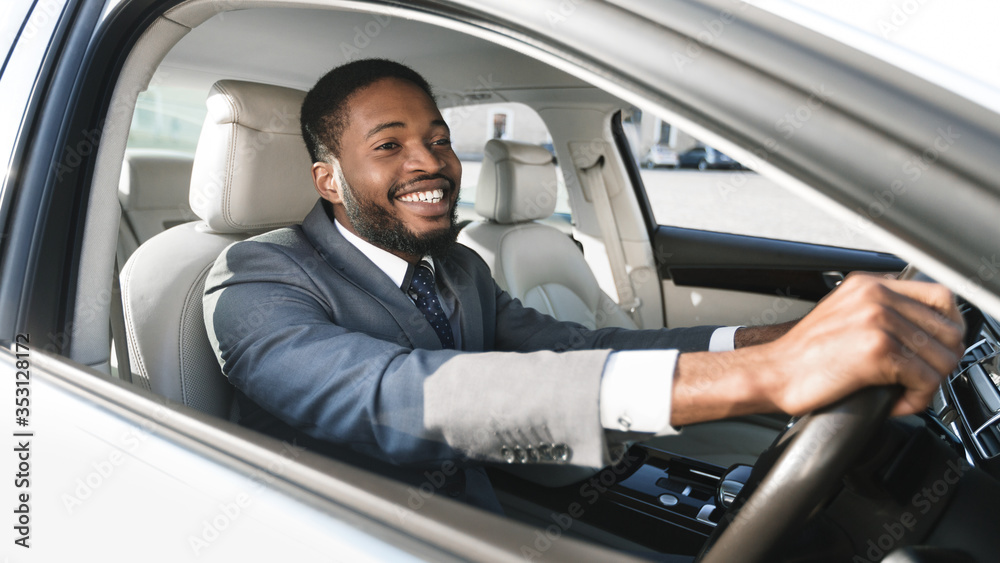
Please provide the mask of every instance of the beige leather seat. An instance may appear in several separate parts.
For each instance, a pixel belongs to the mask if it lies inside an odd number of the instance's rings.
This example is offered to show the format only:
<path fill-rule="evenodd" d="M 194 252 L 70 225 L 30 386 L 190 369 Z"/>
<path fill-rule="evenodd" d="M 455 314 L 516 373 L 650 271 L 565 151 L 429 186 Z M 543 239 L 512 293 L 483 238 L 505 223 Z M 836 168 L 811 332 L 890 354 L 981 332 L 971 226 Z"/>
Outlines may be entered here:
<path fill-rule="evenodd" d="M 202 313 L 202 294 L 206 275 L 221 251 L 233 242 L 264 231 L 300 222 L 317 200 L 309 172 L 310 162 L 300 135 L 298 115 L 305 92 L 267 85 L 227 80 L 214 84 L 207 99 L 208 112 L 197 148 L 190 180 L 190 207 L 200 220 L 170 228 L 142 244 L 127 262 L 120 275 L 133 381 L 156 393 L 214 415 L 229 417 L 233 393 L 219 366 L 207 336 Z"/>
<path fill-rule="evenodd" d="M 478 252 L 490 266 L 498 285 L 523 303 L 558 319 L 577 322 L 589 328 L 601 328 L 611 326 L 637 328 L 632 320 L 599 286 L 581 251 L 567 235 L 555 228 L 537 221 L 552 216 L 556 205 L 557 173 L 551 153 L 539 145 L 493 139 L 486 143 L 474 209 L 487 221 L 471 223 L 460 232 L 459 241 Z"/>
<path fill-rule="evenodd" d="M 119 184 L 119 200 L 122 206 L 123 218 L 121 224 L 119 256 L 125 260 L 141 245 L 157 234 L 172 227 L 195 219 L 188 203 L 188 198 L 193 162 L 193 157 L 189 154 L 174 151 L 145 149 L 131 149 L 126 152 Z"/>
<path fill-rule="evenodd" d="M 489 264 L 498 285 L 525 304 L 561 320 L 577 322 L 590 328 L 616 327 L 635 328 L 634 322 L 600 287 L 578 247 L 561 231 L 538 222 L 554 213 L 556 197 L 556 171 L 552 156 L 546 149 L 536 145 L 495 139 L 487 142 L 474 208 L 486 221 L 470 223 L 459 235 L 459 241 L 473 249 Z M 655 438 L 646 442 L 651 446 L 723 466 L 739 463 L 754 464 L 758 454 L 770 444 L 782 426 L 780 421 L 766 417 L 748 417 L 687 426 L 680 435 Z"/>

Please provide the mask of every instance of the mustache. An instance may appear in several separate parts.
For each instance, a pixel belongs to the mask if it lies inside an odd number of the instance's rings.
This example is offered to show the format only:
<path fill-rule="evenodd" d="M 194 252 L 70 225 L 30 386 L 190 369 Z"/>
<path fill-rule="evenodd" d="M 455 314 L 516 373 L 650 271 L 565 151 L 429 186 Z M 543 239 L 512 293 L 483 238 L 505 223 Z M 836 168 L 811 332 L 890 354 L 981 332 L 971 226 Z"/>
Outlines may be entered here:
<path fill-rule="evenodd" d="M 450 178 L 442 174 L 425 174 L 401 183 L 395 183 L 390 186 L 388 193 L 388 197 L 391 202 L 395 198 L 397 194 L 404 190 L 408 189 L 414 184 L 428 180 L 443 179 L 448 183 L 450 191 L 455 189 L 455 182 Z"/>

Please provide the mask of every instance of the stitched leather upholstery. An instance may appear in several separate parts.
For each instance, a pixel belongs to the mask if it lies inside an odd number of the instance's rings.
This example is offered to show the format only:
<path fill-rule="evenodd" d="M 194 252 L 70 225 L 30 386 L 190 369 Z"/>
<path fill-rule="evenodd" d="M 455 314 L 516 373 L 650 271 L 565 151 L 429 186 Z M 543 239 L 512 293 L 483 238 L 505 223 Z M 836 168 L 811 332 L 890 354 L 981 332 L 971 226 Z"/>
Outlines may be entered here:
<path fill-rule="evenodd" d="M 209 343 L 202 314 L 202 296 L 206 274 L 220 253 L 230 244 L 257 233 L 301 221 L 318 198 L 309 175 L 309 156 L 299 135 L 298 115 L 304 92 L 261 84 L 226 80 L 215 83 L 207 99 L 208 111 L 194 160 L 190 188 L 190 206 L 200 220 L 176 226 L 151 238 L 134 252 L 122 270 L 121 281 L 133 381 L 172 400 L 221 417 L 231 416 L 232 392 Z"/>

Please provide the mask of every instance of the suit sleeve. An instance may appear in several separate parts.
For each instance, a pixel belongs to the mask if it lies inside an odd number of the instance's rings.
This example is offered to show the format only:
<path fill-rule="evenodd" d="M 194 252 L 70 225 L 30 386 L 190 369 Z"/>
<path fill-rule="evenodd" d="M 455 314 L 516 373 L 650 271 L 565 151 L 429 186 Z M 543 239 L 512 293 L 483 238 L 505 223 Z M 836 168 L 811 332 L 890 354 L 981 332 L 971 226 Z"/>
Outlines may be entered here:
<path fill-rule="evenodd" d="M 558 452 L 532 461 L 601 466 L 608 461 L 607 446 L 598 411 L 600 380 L 608 350 L 584 350 L 563 354 L 524 348 L 522 355 L 496 352 L 468 353 L 450 350 L 412 350 L 390 335 L 372 335 L 338 324 L 321 293 L 301 264 L 279 246 L 257 242 L 240 242 L 230 247 L 219 258 L 206 280 L 205 317 L 209 335 L 223 370 L 233 384 L 257 404 L 300 432 L 401 465 L 423 465 L 449 459 L 472 459 L 503 462 L 515 451 Z"/>
<path fill-rule="evenodd" d="M 714 331 L 720 327 L 714 326 L 705 326 L 664 329 L 633 330 L 613 327 L 592 330 L 576 323 L 559 321 L 532 308 L 523 306 L 520 301 L 501 289 L 494 283 L 497 315 L 496 350 L 523 351 L 550 350 L 563 351 L 597 349 L 620 350 L 671 349 L 683 352 L 707 351 Z"/>

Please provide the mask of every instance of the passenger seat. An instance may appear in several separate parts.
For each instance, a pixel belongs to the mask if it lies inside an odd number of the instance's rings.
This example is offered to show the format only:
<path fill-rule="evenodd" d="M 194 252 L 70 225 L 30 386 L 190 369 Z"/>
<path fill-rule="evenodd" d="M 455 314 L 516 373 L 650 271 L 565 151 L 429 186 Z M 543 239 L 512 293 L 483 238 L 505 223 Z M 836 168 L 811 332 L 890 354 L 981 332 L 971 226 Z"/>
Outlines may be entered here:
<path fill-rule="evenodd" d="M 473 222 L 460 231 L 458 241 L 478 252 L 490 266 L 494 277 L 500 287 L 529 306 L 561 320 L 576 322 L 589 328 L 620 327 L 637 328 L 631 318 L 602 290 L 579 248 L 567 234 L 538 221 L 553 215 L 556 206 L 557 174 L 552 154 L 540 145 L 494 139 L 487 142 L 476 194 L 475 211 L 487 221 Z"/>

